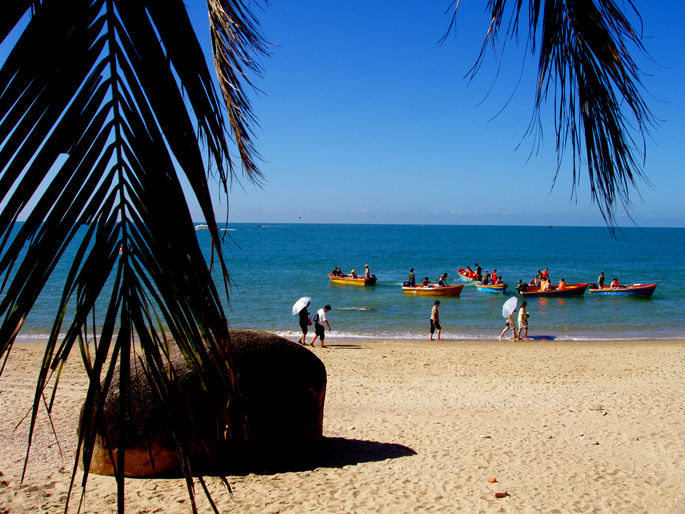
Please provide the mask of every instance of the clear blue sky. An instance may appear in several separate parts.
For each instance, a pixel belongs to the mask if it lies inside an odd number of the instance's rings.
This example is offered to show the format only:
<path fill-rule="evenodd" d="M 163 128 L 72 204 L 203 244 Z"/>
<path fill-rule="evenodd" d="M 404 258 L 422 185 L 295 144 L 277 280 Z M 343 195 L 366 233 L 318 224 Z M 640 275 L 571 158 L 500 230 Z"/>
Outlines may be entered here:
<path fill-rule="evenodd" d="M 317 0 L 273 1 L 258 16 L 267 39 L 274 44 L 271 57 L 263 59 L 264 77 L 256 81 L 263 94 L 254 96 L 254 108 L 260 124 L 256 136 L 266 180 L 261 190 L 245 181 L 233 187 L 230 202 L 230 221 L 260 222 L 603 225 L 598 208 L 590 203 L 587 178 L 582 180 L 576 200 L 571 200 L 571 173 L 568 158 L 551 193 L 556 161 L 553 124 L 545 126 L 543 146 L 537 155 L 530 156 L 535 140 L 523 138 L 532 112 L 536 67 L 530 55 L 521 73 L 523 51 L 509 44 L 498 78 L 493 53 L 473 82 L 463 78 L 476 58 L 489 22 L 482 3 L 462 2 L 457 31 L 441 46 L 438 41 L 449 25 L 448 1 L 321 2 Z M 633 195 L 633 216 L 640 226 L 685 226 L 685 185 L 683 140 L 685 112 L 681 86 L 685 81 L 682 51 L 685 44 L 681 22 L 685 8 L 677 1 L 658 2 L 638 1 L 651 60 L 640 56 L 648 104 L 660 122 L 648 142 L 645 172 L 654 185 L 642 184 Z M 619 213 L 620 224 L 631 224 Z"/>

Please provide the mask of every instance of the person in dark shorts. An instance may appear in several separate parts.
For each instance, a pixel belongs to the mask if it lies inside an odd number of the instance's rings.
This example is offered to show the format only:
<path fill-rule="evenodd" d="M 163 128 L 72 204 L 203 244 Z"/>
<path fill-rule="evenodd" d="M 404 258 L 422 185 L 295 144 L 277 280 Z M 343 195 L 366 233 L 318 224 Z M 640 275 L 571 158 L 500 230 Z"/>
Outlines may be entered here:
<path fill-rule="evenodd" d="M 324 322 L 330 332 L 331 328 L 327 318 L 326 314 L 332 309 L 330 305 L 326 305 L 321 309 L 318 310 L 314 318 L 315 335 L 311 342 L 310 341 L 310 346 L 314 346 L 314 342 L 316 341 L 317 337 L 321 339 L 321 347 L 325 347 L 324 343 L 325 335 L 325 331 Z"/>
<path fill-rule="evenodd" d="M 309 317 L 309 313 L 307 309 L 311 303 L 309 301 L 305 306 L 299 313 L 299 324 L 301 328 L 302 332 L 302 336 L 298 339 L 298 343 L 305 345 L 306 343 L 306 336 L 308 332 L 308 327 L 310 322 Z"/>
<path fill-rule="evenodd" d="M 440 324 L 438 308 L 440 304 L 440 300 L 436 300 L 433 307 L 431 312 L 430 325 L 430 341 L 433 341 L 433 334 L 437 328 L 437 339 L 441 341 L 441 326 Z"/>

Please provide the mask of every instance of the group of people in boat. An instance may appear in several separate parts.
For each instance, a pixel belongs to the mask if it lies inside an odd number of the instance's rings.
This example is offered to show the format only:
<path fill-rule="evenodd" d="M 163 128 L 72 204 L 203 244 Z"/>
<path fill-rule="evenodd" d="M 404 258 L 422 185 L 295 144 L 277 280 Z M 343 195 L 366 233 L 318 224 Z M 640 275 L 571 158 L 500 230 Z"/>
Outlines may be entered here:
<path fill-rule="evenodd" d="M 599 289 L 604 288 L 605 277 L 604 272 L 600 272 L 600 274 L 598 277 L 597 281 L 597 285 Z M 613 278 L 613 279 L 608 287 L 611 288 L 619 288 L 624 287 L 620 285 L 618 278 Z"/>
<path fill-rule="evenodd" d="M 416 287 L 416 276 L 414 270 L 414 268 L 410 268 L 408 278 L 403 284 L 403 286 L 408 287 Z M 449 273 L 445 272 L 438 277 L 437 285 L 441 287 L 448 285 L 447 280 L 448 274 Z M 426 276 L 420 285 L 423 287 L 427 287 L 436 282 L 432 281 Z"/>
<path fill-rule="evenodd" d="M 476 262 L 475 266 L 476 270 L 472 270 L 468 265 L 463 274 L 466 277 L 479 283 L 483 285 L 502 285 L 503 283 L 502 277 L 499 274 L 495 268 L 492 273 L 489 273 L 488 270 L 483 271 L 481 267 Z"/>
<path fill-rule="evenodd" d="M 354 279 L 359 278 L 359 276 L 354 268 L 351 270 L 349 275 L 344 274 L 341 269 L 341 267 L 334 267 L 333 272 L 332 270 L 331 275 L 338 277 L 350 277 Z M 370 278 L 373 276 L 370 271 L 368 264 L 365 264 L 365 268 L 364 275 L 365 278 Z"/>

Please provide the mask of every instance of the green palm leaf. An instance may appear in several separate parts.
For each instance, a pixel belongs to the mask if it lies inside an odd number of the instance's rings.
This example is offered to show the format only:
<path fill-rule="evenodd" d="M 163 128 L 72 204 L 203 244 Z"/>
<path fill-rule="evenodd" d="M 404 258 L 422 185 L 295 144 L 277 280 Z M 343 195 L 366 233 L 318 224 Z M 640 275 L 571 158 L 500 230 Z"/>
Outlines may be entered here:
<path fill-rule="evenodd" d="M 639 68 L 628 49 L 644 52 L 641 38 L 624 13 L 613 0 L 530 0 L 526 3 L 522 1 L 490 0 L 486 4 L 490 15 L 490 24 L 479 56 L 470 74 L 475 74 L 482 64 L 487 46 L 496 46 L 498 37 L 505 43 L 517 35 L 520 28 L 527 33 L 530 52 L 538 54 L 538 75 L 534 114 L 528 132 L 542 131 L 541 109 L 548 100 L 553 104 L 555 123 L 555 136 L 558 159 L 555 180 L 560 170 L 565 152 L 569 144 L 572 154 L 573 195 L 581 181 L 581 168 L 587 167 L 592 200 L 598 203 L 601 214 L 610 227 L 615 226 L 615 213 L 619 205 L 630 211 L 630 189 L 636 187 L 638 178 L 647 181 L 642 170 L 645 140 L 654 124 L 654 118 L 640 94 L 642 87 Z M 625 5 L 637 15 L 633 2 L 629 0 Z M 454 16 L 460 2 L 456 0 L 453 4 Z M 453 17 L 451 28 L 457 20 Z"/>
<path fill-rule="evenodd" d="M 38 381 L 31 418 L 31 435 L 47 383 L 78 344 L 90 378 L 74 471 L 81 456 L 84 460 L 84 488 L 97 427 L 101 420 L 103 401 L 115 373 L 119 373 L 121 413 L 129 411 L 130 361 L 137 358 L 157 391 L 180 455 L 192 499 L 194 471 L 187 456 L 190 441 L 196 431 L 168 361 L 169 345 L 177 345 L 188 363 L 202 377 L 205 393 L 217 408 L 217 422 L 230 425 L 239 435 L 245 424 L 237 410 L 226 410 L 226 393 L 232 399 L 237 393 L 231 368 L 228 327 L 219 296 L 198 243 L 180 182 L 179 171 L 187 179 L 208 223 L 225 288 L 229 281 L 207 182 L 207 167 L 216 171 L 225 189 L 234 172 L 221 97 L 216 94 L 202 51 L 181 1 L 82 0 L 8 1 L 0 9 L 0 40 L 4 42 L 12 30 L 29 19 L 0 70 L 0 194 L 3 200 L 0 216 L 0 272 L 3 282 L 0 303 L 0 355 L 7 355 L 44 285 L 70 245 L 78 245 L 56 314 Z M 240 2 L 210 2 L 214 48 L 232 50 L 221 54 L 223 100 L 228 105 L 229 127 L 247 176 L 257 181 L 259 175 L 247 128 L 253 121 L 246 95 L 246 71 L 259 72 L 254 56 L 263 52 L 264 43 L 250 14 Z M 123 511 L 123 448 L 119 448 L 116 470 L 120 507 Z M 104 304 L 104 319 L 95 320 L 96 306 Z M 21 227 L 15 224 L 21 214 L 28 215 Z"/>

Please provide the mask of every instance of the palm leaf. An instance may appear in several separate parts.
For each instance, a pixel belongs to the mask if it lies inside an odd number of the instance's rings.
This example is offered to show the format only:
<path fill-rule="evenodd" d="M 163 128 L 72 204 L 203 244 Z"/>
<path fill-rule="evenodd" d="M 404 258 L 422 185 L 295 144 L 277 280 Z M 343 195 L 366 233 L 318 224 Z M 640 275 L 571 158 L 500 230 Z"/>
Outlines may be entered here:
<path fill-rule="evenodd" d="M 195 428 L 169 362 L 169 344 L 177 345 L 190 367 L 201 375 L 206 396 L 217 408 L 217 421 L 232 426 L 238 436 L 245 428 L 239 411 L 226 409 L 226 396 L 237 397 L 231 363 L 227 322 L 219 296 L 198 243 L 178 172 L 188 181 L 210 228 L 213 250 L 226 288 L 229 280 L 207 181 L 207 169 L 215 170 L 225 190 L 237 169 L 230 155 L 235 145 L 244 171 L 251 180 L 260 179 L 248 127 L 254 122 L 245 89 L 251 85 L 245 71 L 259 73 L 254 57 L 264 53 L 264 44 L 253 16 L 240 1 L 209 2 L 214 47 L 227 49 L 218 60 L 222 67 L 221 88 L 230 123 L 224 121 L 224 108 L 181 0 L 131 0 L 5 1 L 0 10 L 0 41 L 12 46 L 0 71 L 0 269 L 2 280 L 0 303 L 0 355 L 6 356 L 43 287 L 70 246 L 77 245 L 41 366 L 31 414 L 28 451 L 44 392 L 54 372 L 53 401 L 61 367 L 77 344 L 90 377 L 72 482 L 81 456 L 84 463 L 84 489 L 97 428 L 102 418 L 103 402 L 115 373 L 119 374 L 120 414 L 130 410 L 130 364 L 142 365 L 166 413 L 166 423 L 174 437 L 195 511 L 192 462 L 188 450 Z M 121 446 L 115 463 L 120 512 L 124 505 L 124 452 Z M 20 37 L 10 44 L 6 36 L 24 22 Z M 104 315 L 98 325 L 95 313 L 104 306 Z M 138 341 L 141 354 L 136 362 L 134 341 Z M 227 141 L 227 128 L 232 131 L 233 145 Z M 122 414 L 118 432 L 126 430 Z M 27 221 L 16 225 L 23 214 Z"/>
<path fill-rule="evenodd" d="M 596 202 L 604 219 L 611 228 L 615 226 L 615 216 L 618 205 L 630 211 L 630 190 L 637 187 L 637 179 L 647 180 L 642 171 L 645 153 L 645 140 L 655 122 L 640 92 L 642 88 L 639 68 L 629 49 L 645 52 L 640 36 L 618 5 L 612 0 L 528 0 L 526 15 L 524 1 L 488 0 L 490 24 L 479 56 L 470 74 L 476 74 L 490 45 L 496 48 L 498 36 L 505 42 L 518 34 L 519 29 L 527 30 L 529 47 L 532 53 L 539 53 L 537 86 L 533 116 L 528 132 L 541 131 L 541 109 L 547 101 L 552 102 L 555 120 L 555 136 L 558 159 L 555 180 L 561 168 L 564 154 L 569 144 L 572 155 L 573 197 L 581 180 L 581 168 L 587 167 L 592 201 Z M 459 0 L 451 4 L 455 12 L 449 29 L 454 28 Z M 632 1 L 628 0 L 624 5 L 637 16 L 637 11 Z"/>

